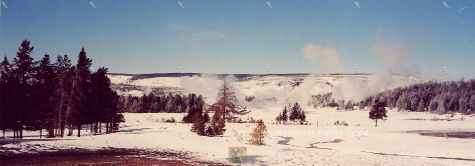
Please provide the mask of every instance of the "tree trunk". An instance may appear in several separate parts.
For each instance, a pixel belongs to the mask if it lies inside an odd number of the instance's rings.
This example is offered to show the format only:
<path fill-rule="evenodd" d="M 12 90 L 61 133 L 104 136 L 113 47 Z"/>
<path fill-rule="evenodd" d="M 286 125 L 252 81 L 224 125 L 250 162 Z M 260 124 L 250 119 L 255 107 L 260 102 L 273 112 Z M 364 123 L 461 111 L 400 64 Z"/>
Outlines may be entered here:
<path fill-rule="evenodd" d="M 40 129 L 40 138 L 42 138 L 42 129 Z"/>
<path fill-rule="evenodd" d="M 64 137 L 64 133 L 65 127 L 64 123 L 62 121 L 60 128 L 60 136 L 63 137 Z"/>
<path fill-rule="evenodd" d="M 227 86 L 226 84 L 226 80 L 225 79 L 227 78 L 224 78 L 223 83 L 223 120 L 226 121 L 225 117 L 226 113 L 226 105 L 227 103 L 226 98 L 227 100 L 226 94 L 227 94 L 226 90 Z"/>
<path fill-rule="evenodd" d="M 91 134 L 95 134 L 94 131 L 94 123 L 90 123 L 92 124 L 89 124 L 89 129 Z"/>
<path fill-rule="evenodd" d="M 107 122 L 106 125 L 106 134 L 108 134 L 110 129 L 110 122 Z"/>
<path fill-rule="evenodd" d="M 376 119 L 375 122 L 375 127 L 377 127 L 378 121 L 378 119 Z"/>
<path fill-rule="evenodd" d="M 55 137 L 55 133 L 53 132 L 55 131 L 53 127 L 49 127 L 48 132 L 48 137 L 50 138 Z"/>
<path fill-rule="evenodd" d="M 80 135 L 81 129 L 81 124 L 78 124 L 77 129 L 78 130 L 77 137 L 78 137 L 82 136 Z"/>
<path fill-rule="evenodd" d="M 73 134 L 73 126 L 71 125 L 67 125 L 69 126 L 68 129 L 68 136 L 72 136 Z"/>
<path fill-rule="evenodd" d="M 23 137 L 23 125 L 20 125 L 20 139 L 24 138 Z"/>
<path fill-rule="evenodd" d="M 55 134 L 60 135 L 61 135 L 62 138 L 63 136 L 63 132 L 64 130 L 62 126 L 63 126 L 62 115 L 64 99 L 65 97 L 64 92 L 61 92 L 61 96 L 58 109 L 57 124 L 58 131 L 56 132 L 59 132 Z"/>
<path fill-rule="evenodd" d="M 100 135 L 102 132 L 102 125 L 100 121 L 98 125 L 99 131 Z"/>

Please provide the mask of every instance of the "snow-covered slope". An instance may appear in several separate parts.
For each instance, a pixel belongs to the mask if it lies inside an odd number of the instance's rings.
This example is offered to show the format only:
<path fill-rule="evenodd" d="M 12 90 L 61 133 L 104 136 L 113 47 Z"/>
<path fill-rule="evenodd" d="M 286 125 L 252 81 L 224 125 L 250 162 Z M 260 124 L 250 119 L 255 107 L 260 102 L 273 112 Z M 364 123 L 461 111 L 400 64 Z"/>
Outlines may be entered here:
<path fill-rule="evenodd" d="M 308 102 L 309 98 L 313 95 L 332 92 L 335 99 L 354 100 L 360 100 L 383 90 L 415 83 L 419 82 L 419 79 L 412 77 L 393 75 L 347 74 L 320 75 L 302 74 L 278 74 L 256 75 L 247 74 L 245 75 L 229 75 L 226 77 L 234 88 L 238 97 L 242 101 L 247 97 L 254 97 L 253 103 L 247 103 L 254 106 L 257 102 L 261 106 L 266 104 L 285 103 L 297 101 L 304 103 Z M 222 82 L 223 75 L 201 74 L 162 74 L 142 76 L 143 75 L 126 75 L 114 74 L 109 76 L 114 87 L 120 95 L 141 95 L 152 92 L 195 93 L 203 95 L 209 103 L 216 99 L 216 94 Z"/>

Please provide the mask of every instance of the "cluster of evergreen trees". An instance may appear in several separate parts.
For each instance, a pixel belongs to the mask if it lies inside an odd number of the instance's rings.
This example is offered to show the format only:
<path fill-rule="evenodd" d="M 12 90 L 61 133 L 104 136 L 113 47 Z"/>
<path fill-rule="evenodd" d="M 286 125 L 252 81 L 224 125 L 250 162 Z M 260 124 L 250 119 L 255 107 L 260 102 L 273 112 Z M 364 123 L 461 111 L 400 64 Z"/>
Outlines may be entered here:
<path fill-rule="evenodd" d="M 108 70 L 105 68 L 100 68 L 95 72 L 90 71 L 92 60 L 88 58 L 84 49 L 79 53 L 77 64 L 73 66 L 70 59 L 67 55 L 57 57 L 56 62 L 52 63 L 49 55 L 44 55 L 39 61 L 35 61 L 32 57 L 34 47 L 30 45 L 30 41 L 25 40 L 21 44 L 16 55 L 11 64 L 8 60 L 6 56 L 0 65 L 0 127 L 5 137 L 6 130 L 12 130 L 14 134 L 14 138 L 23 138 L 23 130 L 40 130 L 40 137 L 42 131 L 46 129 L 48 137 L 65 136 L 65 128 L 69 129 L 67 135 L 72 135 L 75 128 L 77 131 L 77 136 L 80 137 L 83 126 L 88 125 L 93 133 L 98 133 L 102 132 L 102 125 L 105 124 L 105 132 L 108 133 L 118 130 L 118 123 L 122 122 L 123 118 L 117 106 L 118 96 L 110 87 L 110 81 L 106 75 Z"/>
<path fill-rule="evenodd" d="M 146 95 L 140 96 L 121 96 L 119 100 L 119 107 L 122 112 L 150 113 L 164 112 L 171 113 L 179 113 L 188 112 L 192 106 L 189 104 L 194 102 L 198 99 L 200 99 L 202 103 L 203 99 L 200 95 L 199 98 L 194 94 L 183 95 L 175 94 L 157 94 L 151 93 Z"/>
<path fill-rule="evenodd" d="M 336 107 L 338 111 L 339 110 L 354 110 L 354 107 L 359 105 L 359 103 L 356 103 L 352 101 L 340 100 L 335 100 L 332 96 L 332 92 L 328 93 L 313 95 L 312 96 L 311 100 L 309 101 L 309 105 L 313 106 L 314 108 L 327 107 Z"/>
<path fill-rule="evenodd" d="M 297 101 L 293 106 L 288 106 L 284 107 L 284 109 L 276 118 L 276 122 L 278 123 L 282 123 L 286 124 L 288 122 L 286 121 L 297 122 L 303 125 L 306 121 L 306 117 L 305 112 L 301 107 Z M 289 109 L 290 111 L 290 112 L 288 111 Z"/>
<path fill-rule="evenodd" d="M 201 96 L 196 97 L 193 93 L 190 97 L 189 108 L 188 113 L 183 119 L 183 123 L 192 123 L 191 131 L 196 133 L 202 136 L 212 136 L 223 135 L 225 131 L 224 126 L 225 128 L 225 122 L 222 109 L 216 105 L 212 105 L 205 109 L 205 104 Z M 212 119 L 210 119 L 208 112 L 214 112 Z"/>
<path fill-rule="evenodd" d="M 232 121 L 236 119 L 238 115 L 243 115 L 249 113 L 247 109 L 240 106 L 238 101 L 234 90 L 225 77 L 223 83 L 220 88 L 218 92 L 218 98 L 215 104 L 210 105 L 205 108 L 204 102 L 200 102 L 195 106 L 191 105 L 191 109 L 189 109 L 188 114 L 184 117 L 183 121 L 187 123 L 193 123 L 191 131 L 203 136 L 216 136 L 223 135 L 226 130 L 225 125 L 226 121 Z M 212 119 L 209 118 L 208 112 L 213 113 Z M 203 111 L 206 110 L 206 112 Z"/>
<path fill-rule="evenodd" d="M 475 113 L 475 80 L 466 81 L 462 80 L 460 81 L 436 82 L 428 82 L 395 89 L 383 92 L 377 95 L 372 96 L 361 102 L 362 105 L 367 106 L 371 105 L 376 100 L 386 103 L 387 107 L 395 108 L 402 110 L 415 111 L 420 112 L 427 111 L 439 113 L 456 112 L 467 114 Z"/>

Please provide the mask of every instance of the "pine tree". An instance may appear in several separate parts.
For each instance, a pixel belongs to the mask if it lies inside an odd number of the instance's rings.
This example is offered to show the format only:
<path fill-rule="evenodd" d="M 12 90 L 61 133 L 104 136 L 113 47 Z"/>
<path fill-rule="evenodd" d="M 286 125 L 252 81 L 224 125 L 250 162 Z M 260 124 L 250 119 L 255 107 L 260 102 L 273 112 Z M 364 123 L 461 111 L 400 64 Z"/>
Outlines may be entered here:
<path fill-rule="evenodd" d="M 232 120 L 237 115 L 243 115 L 249 113 L 247 110 L 242 108 L 239 104 L 239 102 L 236 96 L 236 93 L 230 82 L 227 78 L 223 78 L 223 82 L 218 92 L 218 97 L 217 102 L 213 105 L 220 107 L 223 113 L 222 115 L 224 120 Z"/>
<path fill-rule="evenodd" d="M 279 113 L 279 114 L 275 119 L 278 124 L 282 123 L 283 119 L 282 117 L 282 113 Z"/>
<path fill-rule="evenodd" d="M 183 121 L 187 122 L 191 121 L 193 123 L 191 131 L 195 132 L 199 135 L 206 135 L 206 125 L 209 121 L 209 115 L 206 113 L 204 113 L 204 103 L 201 96 L 197 97 L 196 97 L 195 93 L 190 95 L 191 99 L 189 101 L 189 110 L 188 115 L 184 117 Z"/>
<path fill-rule="evenodd" d="M 32 113 L 35 118 L 35 125 L 38 125 L 40 132 L 44 129 L 47 129 L 48 133 L 48 137 L 54 137 L 55 135 L 54 131 L 55 127 L 55 123 L 57 112 L 56 114 L 55 107 L 57 101 L 59 101 L 55 97 L 53 92 L 55 91 L 56 87 L 56 74 L 52 65 L 50 59 L 49 55 L 44 55 L 40 62 L 36 76 L 38 83 L 35 85 L 33 97 L 35 98 L 33 102 L 35 102 L 39 111 Z"/>
<path fill-rule="evenodd" d="M 202 114 L 195 114 L 195 117 L 192 119 L 194 119 L 191 131 L 196 133 L 201 136 L 205 135 L 206 133 L 205 128 L 206 130 L 206 123 L 205 119 Z"/>
<path fill-rule="evenodd" d="M 281 116 L 282 116 L 282 120 L 285 124 L 288 120 L 288 116 L 287 113 L 288 115 L 287 107 L 284 107 L 284 109 Z"/>
<path fill-rule="evenodd" d="M 225 122 L 224 110 L 218 105 L 214 105 L 210 106 L 210 111 L 213 112 L 214 112 L 214 114 L 211 121 L 211 126 L 212 126 L 214 131 L 216 135 L 223 135 L 225 131 Z"/>
<path fill-rule="evenodd" d="M 109 122 L 109 117 L 112 116 L 112 105 L 113 99 L 112 93 L 109 88 L 110 86 L 110 80 L 106 77 L 107 72 L 107 68 L 99 68 L 96 72 L 92 74 L 91 79 L 92 83 L 91 94 L 92 109 L 87 113 L 88 119 L 92 126 L 92 133 L 97 134 L 101 122 Z M 107 124 L 106 127 L 110 127 Z M 110 131 L 107 128 L 106 131 Z"/>
<path fill-rule="evenodd" d="M 12 104 L 17 106 L 17 110 L 12 114 L 14 114 L 13 119 L 15 120 L 14 129 L 14 137 L 23 138 L 23 127 L 27 124 L 32 122 L 34 118 L 30 111 L 34 110 L 34 104 L 32 103 L 35 99 L 30 98 L 32 92 L 32 88 L 34 81 L 33 76 L 34 78 L 33 59 L 31 56 L 34 48 L 30 45 L 30 41 L 24 39 L 18 49 L 16 57 L 14 59 L 14 67 L 12 71 L 13 76 L 15 80 L 9 80 L 17 83 L 15 91 L 17 94 L 13 97 L 12 95 Z"/>
<path fill-rule="evenodd" d="M 57 98 L 57 102 L 56 109 L 57 115 L 56 126 L 58 129 L 56 135 L 63 137 L 65 128 L 69 122 L 69 115 L 71 115 L 68 108 L 68 104 L 70 103 L 69 97 L 71 94 L 72 84 L 72 80 L 74 75 L 72 67 L 71 61 L 67 55 L 62 56 L 58 56 L 55 63 L 56 71 L 56 76 L 57 74 L 56 81 L 57 87 L 54 93 Z"/>
<path fill-rule="evenodd" d="M 257 125 L 253 130 L 250 135 L 251 135 L 251 138 L 250 143 L 256 145 L 263 145 L 264 143 L 264 138 L 267 132 L 266 126 L 262 120 L 258 120 L 257 123 Z"/>
<path fill-rule="evenodd" d="M 283 111 L 280 113 L 279 114 L 276 118 L 276 121 L 279 123 L 283 123 L 285 124 L 288 120 L 287 111 L 287 107 L 284 107 Z"/>
<path fill-rule="evenodd" d="M 376 101 L 371 108 L 371 109 L 369 113 L 369 118 L 374 120 L 375 122 L 375 127 L 377 127 L 378 121 L 380 119 L 384 119 L 388 116 L 386 114 L 387 112 L 385 108 L 385 104 L 382 102 Z"/>
<path fill-rule="evenodd" d="M 8 108 L 7 106 L 9 101 L 8 92 L 7 94 L 8 85 L 7 83 L 8 77 L 10 70 L 10 64 L 6 56 L 5 56 L 3 60 L 0 64 L 0 128 L 2 131 L 3 138 L 5 138 L 5 133 L 9 126 L 9 115 L 11 112 Z"/>
<path fill-rule="evenodd" d="M 85 111 L 89 108 L 89 104 L 88 99 L 90 92 L 90 67 L 92 62 L 87 56 L 83 47 L 79 54 L 77 63 L 75 68 L 75 72 L 72 86 L 71 101 L 70 107 L 71 111 L 72 121 L 73 125 L 75 125 L 78 131 L 76 136 L 80 137 L 80 133 L 81 131 L 82 125 L 85 120 L 83 116 Z"/>
<path fill-rule="evenodd" d="M 216 133 L 211 125 L 208 125 L 206 129 L 206 135 L 208 136 L 212 136 L 210 137 L 215 136 L 216 136 Z"/>
<path fill-rule="evenodd" d="M 300 122 L 300 124 L 304 124 L 305 121 L 306 123 L 306 118 L 305 111 L 301 110 L 299 114 L 298 118 Z"/>
<path fill-rule="evenodd" d="M 7 58 L 5 57 L 3 62 L 1 63 L 2 67 L 1 76 L 1 104 L 3 115 L 3 121 L 2 121 L 4 125 L 3 130 L 3 135 L 5 135 L 5 130 L 9 129 L 13 131 L 14 138 L 19 138 L 19 131 L 17 120 L 18 120 L 17 113 L 19 105 L 18 106 L 22 94 L 19 94 L 20 86 L 19 80 L 17 78 L 14 74 L 12 69 L 14 66 L 9 63 Z"/>
<path fill-rule="evenodd" d="M 92 124 L 94 133 L 98 133 L 101 126 L 101 122 L 106 123 L 106 133 L 116 132 L 116 127 L 119 123 L 123 121 L 122 115 L 119 113 L 118 102 L 118 97 L 116 93 L 110 88 L 111 83 L 107 75 L 108 69 L 101 66 L 96 72 L 92 74 L 92 89 L 91 96 L 92 102 L 91 100 L 93 106 L 89 115 L 90 123 Z"/>
<path fill-rule="evenodd" d="M 194 117 L 197 117 L 197 115 L 201 115 L 203 114 L 204 106 L 205 104 L 202 96 L 200 94 L 198 97 L 194 94 L 189 94 L 190 98 L 188 102 L 188 113 L 183 119 L 184 122 L 187 123 L 191 123 L 194 121 Z M 209 116 L 207 113 L 204 115 L 208 116 L 206 122 L 207 121 L 209 121 Z"/>
<path fill-rule="evenodd" d="M 289 120 L 294 121 L 298 120 L 300 116 L 301 109 L 300 105 L 296 102 L 291 109 L 290 116 L 289 115 Z"/>

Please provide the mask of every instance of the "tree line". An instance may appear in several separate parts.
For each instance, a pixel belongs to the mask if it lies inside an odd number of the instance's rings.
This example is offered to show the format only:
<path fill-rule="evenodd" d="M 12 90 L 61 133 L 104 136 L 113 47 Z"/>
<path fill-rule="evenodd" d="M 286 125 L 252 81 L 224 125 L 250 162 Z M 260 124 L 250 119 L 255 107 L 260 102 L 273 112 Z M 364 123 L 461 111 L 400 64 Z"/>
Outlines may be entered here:
<path fill-rule="evenodd" d="M 459 81 L 454 81 L 438 82 L 432 81 L 386 91 L 370 97 L 361 102 L 361 105 L 368 106 L 372 104 L 375 100 L 385 103 L 387 107 L 395 108 L 402 110 L 421 112 L 428 111 L 438 113 L 442 113 L 457 112 L 467 114 L 475 113 L 475 80 L 464 81 L 466 80 L 461 80 Z"/>
<path fill-rule="evenodd" d="M 196 94 L 192 94 L 184 95 L 168 93 L 169 94 L 159 94 L 149 93 L 151 94 L 146 94 L 142 96 L 120 96 L 119 101 L 119 107 L 122 112 L 145 113 L 156 113 L 160 112 L 173 113 L 181 113 L 188 112 L 191 108 L 193 101 L 198 99 Z M 199 101 L 204 99 L 199 95 Z"/>
<path fill-rule="evenodd" d="M 92 60 L 88 57 L 84 48 L 82 48 L 78 56 L 76 65 L 72 65 L 71 61 L 67 55 L 57 56 L 54 63 L 48 54 L 44 55 L 39 61 L 35 61 L 32 57 L 34 48 L 28 40 L 23 40 L 11 64 L 6 56 L 0 64 L 0 127 L 5 138 L 5 131 L 13 131 L 13 138 L 23 138 L 23 130 L 39 130 L 41 138 L 43 129 L 47 131 L 47 136 L 51 137 L 68 135 L 69 136 L 73 135 L 73 130 L 77 130 L 76 134 L 79 138 L 84 126 L 90 127 L 91 132 L 95 134 L 104 132 L 102 130 L 104 124 L 105 129 L 105 133 L 110 133 L 118 130 L 118 124 L 123 121 L 123 116 L 119 113 L 118 104 L 118 96 L 110 87 L 111 83 L 107 76 L 108 69 L 103 67 L 99 68 L 94 72 L 91 71 Z"/>

